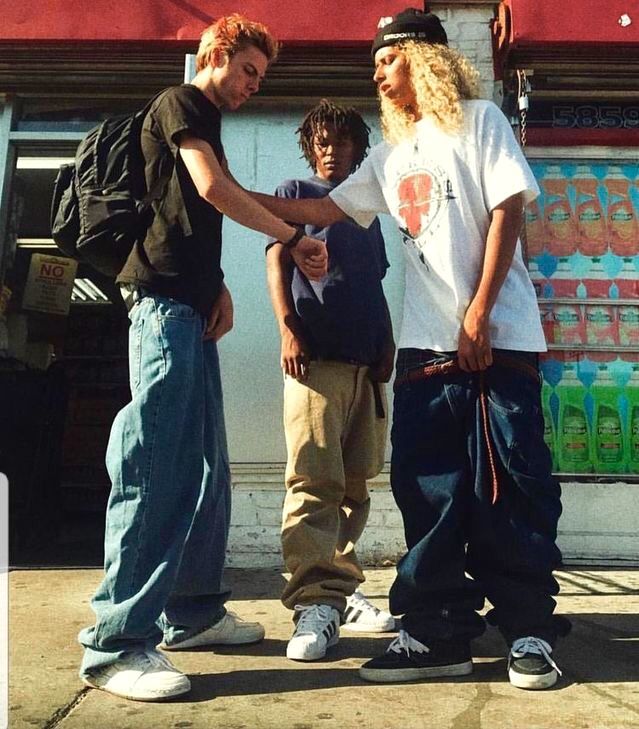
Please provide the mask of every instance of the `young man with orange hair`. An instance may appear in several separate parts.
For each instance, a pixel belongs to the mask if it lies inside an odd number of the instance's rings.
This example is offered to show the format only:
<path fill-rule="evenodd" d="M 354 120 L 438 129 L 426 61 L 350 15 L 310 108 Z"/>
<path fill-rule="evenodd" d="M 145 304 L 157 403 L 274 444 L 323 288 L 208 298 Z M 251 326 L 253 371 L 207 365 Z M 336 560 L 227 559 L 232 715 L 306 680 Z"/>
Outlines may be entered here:
<path fill-rule="evenodd" d="M 222 215 L 285 243 L 297 264 L 312 279 L 326 271 L 325 244 L 303 236 L 303 232 L 273 216 L 240 189 L 228 172 L 220 135 L 220 109 L 236 110 L 258 90 L 268 66 L 277 55 L 277 45 L 264 26 L 235 14 L 218 20 L 203 32 L 193 83 L 169 88 L 155 99 L 142 124 L 141 147 L 149 190 L 169 169 L 172 173 L 145 239 L 135 246 L 118 278 L 131 319 L 129 352 L 132 401 L 115 417 L 107 451 L 107 466 L 112 482 L 105 531 L 105 576 L 92 601 L 97 623 L 79 634 L 85 652 L 80 674 L 87 685 L 130 699 L 152 701 L 171 699 L 190 690 L 190 681 L 156 649 L 181 650 L 220 644 L 243 644 L 262 640 L 265 631 L 259 623 L 245 623 L 223 607 L 230 594 L 221 585 L 230 513 L 230 481 L 216 341 L 232 328 L 232 302 L 220 267 Z"/>

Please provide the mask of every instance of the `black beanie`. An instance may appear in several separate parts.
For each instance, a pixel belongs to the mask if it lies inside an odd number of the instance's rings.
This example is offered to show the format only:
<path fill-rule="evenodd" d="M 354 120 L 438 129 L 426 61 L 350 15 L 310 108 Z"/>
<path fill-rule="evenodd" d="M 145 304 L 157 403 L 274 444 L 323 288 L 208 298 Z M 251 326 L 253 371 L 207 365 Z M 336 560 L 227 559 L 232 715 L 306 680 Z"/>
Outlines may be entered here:
<path fill-rule="evenodd" d="M 402 41 L 411 40 L 427 43 L 448 45 L 448 41 L 446 33 L 439 18 L 431 13 L 427 13 L 411 8 L 407 8 L 393 17 L 381 18 L 378 26 L 378 30 L 372 44 L 371 53 L 373 60 L 376 53 L 381 47 L 396 45 Z"/>

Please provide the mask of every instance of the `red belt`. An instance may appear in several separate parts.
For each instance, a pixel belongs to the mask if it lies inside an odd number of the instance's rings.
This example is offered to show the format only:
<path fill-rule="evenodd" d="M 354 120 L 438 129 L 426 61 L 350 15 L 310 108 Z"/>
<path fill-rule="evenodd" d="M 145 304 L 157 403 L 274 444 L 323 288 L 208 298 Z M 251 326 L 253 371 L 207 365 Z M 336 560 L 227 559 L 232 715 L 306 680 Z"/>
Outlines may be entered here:
<path fill-rule="evenodd" d="M 488 456 L 492 479 L 492 495 L 491 504 L 496 504 L 500 494 L 499 485 L 490 431 L 487 406 L 487 398 L 485 388 L 485 371 L 479 370 L 480 403 L 482 414 L 482 421 L 484 436 L 486 441 Z M 464 372 L 459 365 L 458 360 L 454 359 L 440 364 L 428 365 L 412 369 L 395 379 L 394 390 L 406 383 L 419 381 L 440 375 L 456 374 Z M 533 378 L 537 382 L 541 382 L 540 374 L 535 367 L 517 358 L 495 352 L 493 352 L 493 364 L 499 365 L 518 370 Z"/>

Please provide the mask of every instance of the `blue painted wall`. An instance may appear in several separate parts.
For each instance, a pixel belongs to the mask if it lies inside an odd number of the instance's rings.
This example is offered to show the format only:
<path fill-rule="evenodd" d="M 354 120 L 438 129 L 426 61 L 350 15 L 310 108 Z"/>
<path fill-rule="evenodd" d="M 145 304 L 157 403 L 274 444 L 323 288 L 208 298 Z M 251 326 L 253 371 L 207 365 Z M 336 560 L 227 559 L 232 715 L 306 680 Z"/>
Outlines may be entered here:
<path fill-rule="evenodd" d="M 223 268 L 235 305 L 235 327 L 220 343 L 230 459 L 235 463 L 282 463 L 286 457 L 282 425 L 282 376 L 279 366 L 279 335 L 267 292 L 264 256 L 264 237 L 226 219 L 224 230 Z M 230 168 L 235 178 L 246 188 L 271 193 L 284 178 L 309 176 L 310 171 L 300 154 L 295 131 L 306 111 L 316 101 L 312 100 L 307 105 L 288 104 L 226 114 L 223 123 L 223 141 Z M 403 270 L 399 238 L 391 219 L 383 215 L 382 222 L 391 267 L 384 281 L 396 332 L 400 323 Z M 377 143 L 381 138 L 375 109 L 360 109 L 372 131 L 372 142 Z"/>

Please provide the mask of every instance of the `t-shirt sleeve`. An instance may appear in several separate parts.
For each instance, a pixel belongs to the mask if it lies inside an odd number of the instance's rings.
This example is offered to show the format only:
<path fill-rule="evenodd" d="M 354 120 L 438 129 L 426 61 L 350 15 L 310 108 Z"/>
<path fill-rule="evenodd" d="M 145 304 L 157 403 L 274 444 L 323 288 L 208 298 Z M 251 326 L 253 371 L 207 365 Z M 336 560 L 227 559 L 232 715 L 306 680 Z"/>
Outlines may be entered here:
<path fill-rule="evenodd" d="M 206 114 L 202 104 L 197 98 L 193 91 L 186 87 L 181 86 L 169 89 L 159 100 L 157 106 L 150 111 L 157 131 L 169 146 L 175 157 L 177 153 L 180 137 L 186 132 L 195 137 L 209 141 L 211 136 L 211 121 L 210 111 Z M 213 113 L 218 113 L 213 109 Z"/>
<path fill-rule="evenodd" d="M 294 180 L 286 180 L 277 187 L 274 193 L 275 197 L 294 199 L 299 198 L 298 186 Z M 266 243 L 265 252 L 267 252 L 278 239 L 266 235 Z"/>
<path fill-rule="evenodd" d="M 491 211 L 506 199 L 521 192 L 525 205 L 538 197 L 540 190 L 532 171 L 519 146 L 512 130 L 503 112 L 495 104 L 489 103 L 483 118 L 478 140 L 480 145 L 482 186 L 486 207 Z"/>
<path fill-rule="evenodd" d="M 329 193 L 329 197 L 340 209 L 361 226 L 366 228 L 370 226 L 377 214 L 389 212 L 375 169 L 371 153 L 365 160 L 360 167 L 344 181 Z"/>
<path fill-rule="evenodd" d="M 385 244 L 385 241 L 382 234 L 380 223 L 378 218 L 375 219 L 369 230 L 374 238 L 377 249 L 380 269 L 379 273 L 380 275 L 380 280 L 384 278 L 387 270 L 390 266 L 387 256 Z"/>

